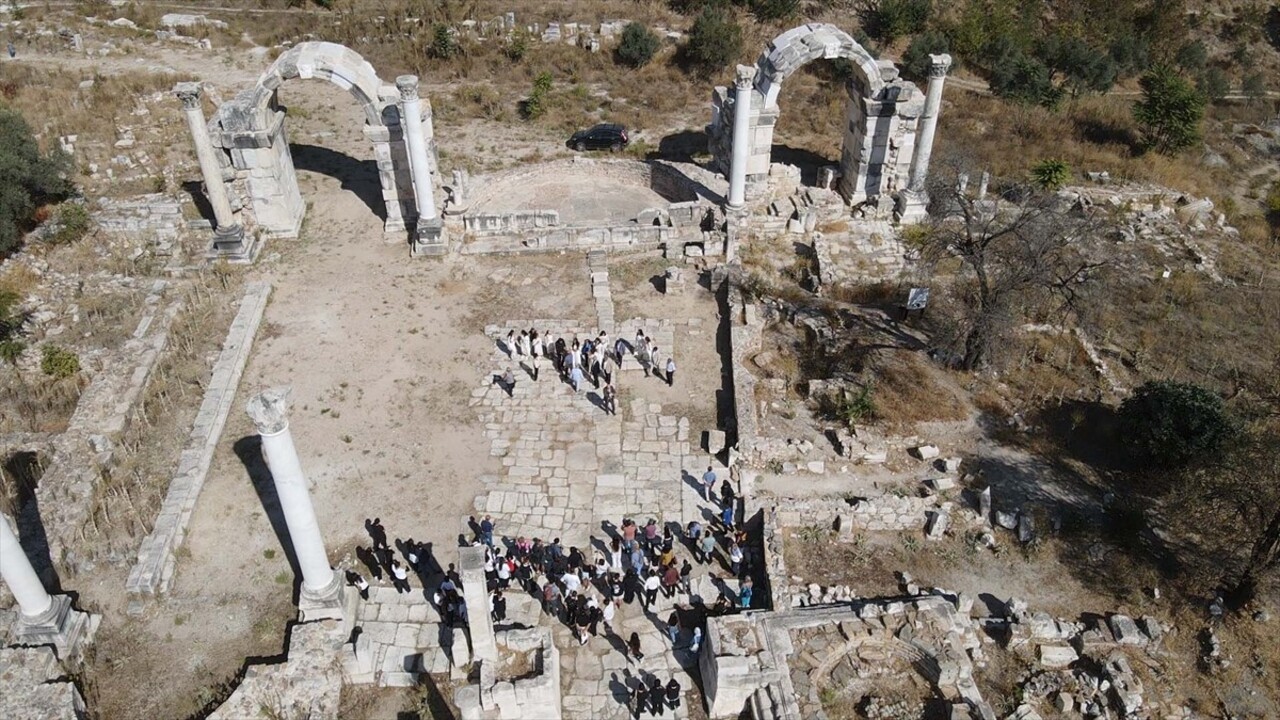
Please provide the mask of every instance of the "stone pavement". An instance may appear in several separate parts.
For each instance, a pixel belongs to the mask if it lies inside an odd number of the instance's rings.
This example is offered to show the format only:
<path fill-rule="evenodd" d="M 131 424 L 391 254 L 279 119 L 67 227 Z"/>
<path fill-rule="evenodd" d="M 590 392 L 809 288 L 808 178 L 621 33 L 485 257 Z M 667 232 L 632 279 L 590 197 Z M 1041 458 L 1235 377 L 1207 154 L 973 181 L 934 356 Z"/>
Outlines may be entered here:
<path fill-rule="evenodd" d="M 683 523 L 703 513 L 687 496 L 703 460 L 692 452 L 688 419 L 662 414 L 662 407 L 639 398 L 619 404 L 619 416 L 605 414 L 600 393 L 587 382 L 576 395 L 544 358 L 536 382 L 520 365 L 522 358 L 506 356 L 498 344 L 512 327 L 489 326 L 485 333 L 495 341 L 492 369 L 472 392 L 470 404 L 478 409 L 493 456 L 503 458 L 501 475 L 481 478 L 491 488 L 475 500 L 476 516 L 492 515 L 499 535 L 541 537 L 546 543 L 559 536 L 565 545 L 588 549 L 594 536 L 597 549 L 603 549 L 607 536 L 602 523 L 618 524 L 624 516 L 634 518 L 641 524 L 651 517 L 661 522 Z M 538 319 L 520 325 L 537 327 L 544 337 L 586 338 L 598 331 L 566 321 Z M 668 323 L 634 320 L 619 326 L 625 333 L 642 324 L 669 348 L 673 333 Z M 494 380 L 508 367 L 518 375 L 511 395 Z M 629 393 L 628 381 L 620 380 L 621 393 Z M 469 537 L 472 531 L 464 519 L 462 532 Z"/>

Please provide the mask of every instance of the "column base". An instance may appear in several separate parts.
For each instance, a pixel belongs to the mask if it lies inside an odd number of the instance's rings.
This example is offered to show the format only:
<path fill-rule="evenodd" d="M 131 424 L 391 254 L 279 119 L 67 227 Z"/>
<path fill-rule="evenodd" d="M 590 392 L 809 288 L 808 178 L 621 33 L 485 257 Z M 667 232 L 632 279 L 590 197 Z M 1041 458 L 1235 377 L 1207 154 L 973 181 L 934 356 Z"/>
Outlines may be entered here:
<path fill-rule="evenodd" d="M 307 622 L 324 619 L 332 619 L 342 621 L 346 613 L 346 593 L 341 574 L 334 570 L 331 580 L 327 586 L 317 591 L 311 591 L 304 583 L 300 591 L 298 604 L 300 621 Z"/>
<path fill-rule="evenodd" d="M 448 251 L 448 247 L 443 220 L 439 217 L 426 220 L 419 220 L 414 234 L 411 240 L 411 255 L 416 256 L 444 256 Z"/>
<path fill-rule="evenodd" d="M 79 661 L 86 645 L 91 642 L 100 621 L 100 617 L 71 608 L 71 598 L 67 595 L 54 595 L 49 609 L 35 617 L 27 617 L 20 614 L 13 627 L 12 636 L 14 645 L 53 645 L 59 658 L 64 662 L 74 663 Z"/>
<path fill-rule="evenodd" d="M 219 226 L 214 232 L 213 237 L 205 253 L 206 260 L 222 260 L 233 263 L 248 264 L 256 260 L 261 245 L 254 236 L 246 234 L 243 226 L 239 225 Z"/>
<path fill-rule="evenodd" d="M 900 224 L 919 224 L 928 218 L 928 208 L 929 198 L 927 192 L 921 191 L 903 190 L 897 196 L 894 214 L 896 222 Z"/>

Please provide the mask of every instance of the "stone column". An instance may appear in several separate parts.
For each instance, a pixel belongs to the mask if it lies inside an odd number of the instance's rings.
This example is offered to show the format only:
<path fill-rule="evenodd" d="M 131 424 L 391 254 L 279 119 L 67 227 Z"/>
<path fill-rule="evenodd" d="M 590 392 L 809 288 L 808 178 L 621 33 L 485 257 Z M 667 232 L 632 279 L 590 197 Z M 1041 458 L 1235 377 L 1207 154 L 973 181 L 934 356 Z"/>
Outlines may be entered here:
<path fill-rule="evenodd" d="M 437 254 L 443 253 L 442 222 L 437 213 L 434 198 L 434 185 L 429 165 L 422 121 L 422 106 L 418 91 L 418 77 L 413 75 L 401 75 L 395 81 L 401 97 L 401 121 L 413 179 L 414 195 L 418 210 L 417 231 L 418 241 L 415 245 L 415 251 Z M 433 250 L 420 248 L 422 245 L 439 246 Z"/>
<path fill-rule="evenodd" d="M 16 644 L 31 645 L 54 644 L 59 658 L 69 661 L 76 660 L 84 643 L 88 642 L 97 624 L 97 618 L 71 608 L 71 598 L 66 595 L 51 596 L 46 590 L 21 546 L 13 521 L 0 512 L 0 576 L 13 594 L 19 606 L 19 614 L 11 634 Z"/>
<path fill-rule="evenodd" d="M 494 631 L 489 606 L 487 584 L 484 570 L 485 560 L 485 548 L 481 546 L 468 546 L 459 549 L 459 565 L 465 602 L 467 611 L 472 653 L 473 658 L 492 662 L 497 660 L 497 651 Z"/>
<path fill-rule="evenodd" d="M 756 67 L 739 65 L 736 69 L 735 79 L 734 112 L 728 206 L 733 209 L 741 209 L 745 202 L 745 189 L 747 165 L 750 158 L 750 122 L 751 100 Z"/>
<path fill-rule="evenodd" d="M 324 618 L 343 619 L 343 585 L 340 577 L 330 566 L 308 489 L 308 483 L 301 466 L 289 429 L 287 413 L 288 388 L 273 388 L 252 396 L 246 407 L 246 412 L 253 421 L 261 437 L 263 455 L 271 472 L 279 503 L 302 575 L 299 609 L 302 620 L 307 621 Z"/>
<path fill-rule="evenodd" d="M 920 117 L 914 149 L 909 171 L 908 187 L 899 197 L 899 219 L 903 222 L 917 222 L 925 216 L 928 202 L 927 187 L 927 177 L 945 78 L 953 61 L 949 54 L 931 55 L 924 109 Z"/>
<path fill-rule="evenodd" d="M 174 93 L 181 100 L 188 125 L 194 143 L 208 198 L 213 208 L 215 219 L 214 242 L 213 250 L 220 255 L 246 254 L 244 229 L 236 221 L 228 197 L 222 174 L 203 113 L 200 84 L 193 82 L 182 82 L 175 85 Z"/>

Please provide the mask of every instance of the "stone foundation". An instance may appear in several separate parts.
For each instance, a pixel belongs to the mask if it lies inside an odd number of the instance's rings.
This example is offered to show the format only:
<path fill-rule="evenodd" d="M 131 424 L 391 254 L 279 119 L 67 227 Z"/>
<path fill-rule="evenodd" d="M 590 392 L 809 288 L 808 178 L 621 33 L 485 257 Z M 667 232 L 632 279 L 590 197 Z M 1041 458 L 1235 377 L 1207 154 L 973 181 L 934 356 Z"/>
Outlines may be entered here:
<path fill-rule="evenodd" d="M 480 661 L 479 682 L 457 690 L 454 696 L 461 720 L 479 720 L 483 718 L 500 717 L 504 720 L 541 720 L 560 716 L 561 699 L 560 654 L 554 644 L 550 628 L 534 628 L 523 630 L 509 630 L 496 635 L 499 654 L 498 662 Z M 504 673 L 515 658 L 521 658 L 533 667 L 521 677 L 508 677 Z"/>

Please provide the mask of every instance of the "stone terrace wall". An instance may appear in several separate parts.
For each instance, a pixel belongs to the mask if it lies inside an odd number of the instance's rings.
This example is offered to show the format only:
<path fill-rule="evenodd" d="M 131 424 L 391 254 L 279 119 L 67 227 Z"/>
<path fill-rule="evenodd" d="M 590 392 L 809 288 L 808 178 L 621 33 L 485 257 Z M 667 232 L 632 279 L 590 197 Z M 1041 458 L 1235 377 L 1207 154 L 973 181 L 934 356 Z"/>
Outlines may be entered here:
<path fill-rule="evenodd" d="M 465 232 L 475 234 L 503 234 L 517 232 L 525 232 L 560 226 L 559 213 L 553 210 L 531 210 L 522 212 L 502 213 L 480 213 L 464 215 L 463 221 Z"/>
<path fill-rule="evenodd" d="M 607 228 L 549 228 L 545 230 L 474 238 L 461 246 L 461 254 L 522 253 L 574 249 L 640 250 L 657 248 L 669 242 L 675 235 L 673 228 L 658 226 L 639 226 L 632 225 Z"/>
<path fill-rule="evenodd" d="M 729 277 L 727 293 L 731 346 L 731 361 L 734 395 L 737 452 L 749 461 L 759 432 L 755 408 L 755 395 L 756 379 L 746 368 L 744 360 L 760 350 L 763 325 L 758 319 L 754 304 L 746 301 L 734 278 Z"/>
<path fill-rule="evenodd" d="M 130 416 L 167 344 L 172 321 L 180 310 L 180 300 L 165 304 L 163 298 L 168 282 L 158 279 L 145 301 L 146 309 L 132 337 L 125 343 L 113 362 L 99 374 L 82 394 L 66 431 L 53 442 L 52 458 L 35 492 L 48 540 L 49 559 L 61 569 L 76 573 L 81 559 L 74 549 L 84 537 L 84 528 L 92 513 L 96 488 L 106 470 L 112 464 L 113 443 L 127 428 Z"/>
<path fill-rule="evenodd" d="M 202 487 L 231 407 L 258 328 L 264 314 L 271 289 L 270 283 L 261 282 L 249 284 L 212 372 L 187 445 L 182 454 L 151 534 L 141 544 L 137 561 L 126 582 L 127 593 L 134 600 L 165 592 L 172 578 L 175 551 L 181 546 L 189 520 Z M 142 609 L 131 603 L 130 612 Z"/>
<path fill-rule="evenodd" d="M 341 623 L 335 619 L 293 625 L 287 648 L 288 661 L 279 664 L 251 666 L 247 669 L 243 681 L 227 701 L 209 716 L 211 720 L 238 720 L 261 717 L 305 717 L 314 720 L 325 720 L 339 717 L 339 700 L 342 684 L 342 666 L 338 659 L 345 636 Z"/>
<path fill-rule="evenodd" d="M 799 499 L 795 498 L 778 498 L 775 505 L 779 525 L 787 527 L 817 526 L 827 530 L 837 530 L 840 541 L 850 541 L 854 529 L 877 531 L 919 530 L 924 526 L 927 513 L 938 509 L 939 496 L 920 497 L 914 496 L 898 496 L 890 494 L 871 499 L 861 498 L 850 501 L 840 498 Z"/>

